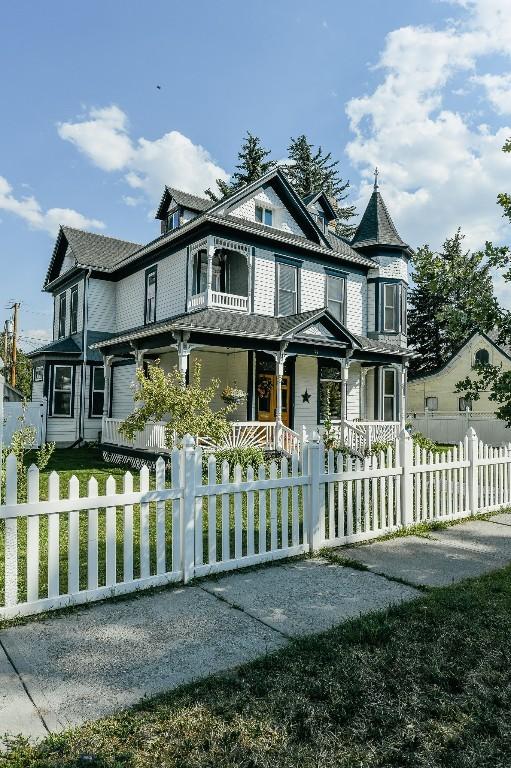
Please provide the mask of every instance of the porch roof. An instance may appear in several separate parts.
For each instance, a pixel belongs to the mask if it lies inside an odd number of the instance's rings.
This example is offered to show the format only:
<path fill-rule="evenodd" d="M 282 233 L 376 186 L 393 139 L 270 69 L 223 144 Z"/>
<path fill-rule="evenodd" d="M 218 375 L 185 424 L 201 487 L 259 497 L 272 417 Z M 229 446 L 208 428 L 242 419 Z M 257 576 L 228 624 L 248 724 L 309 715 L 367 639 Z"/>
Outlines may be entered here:
<path fill-rule="evenodd" d="M 110 348 L 126 344 L 135 344 L 163 334 L 187 332 L 232 337 L 243 339 L 258 339 L 276 342 L 296 342 L 317 346 L 335 346 L 341 349 L 350 349 L 362 352 L 406 356 L 411 354 L 408 349 L 353 334 L 333 317 L 326 309 L 317 309 L 289 316 L 279 317 L 240 313 L 215 309 L 205 309 L 200 311 L 177 316 L 148 327 L 134 329 L 97 343 L 94 348 L 104 351 Z"/>

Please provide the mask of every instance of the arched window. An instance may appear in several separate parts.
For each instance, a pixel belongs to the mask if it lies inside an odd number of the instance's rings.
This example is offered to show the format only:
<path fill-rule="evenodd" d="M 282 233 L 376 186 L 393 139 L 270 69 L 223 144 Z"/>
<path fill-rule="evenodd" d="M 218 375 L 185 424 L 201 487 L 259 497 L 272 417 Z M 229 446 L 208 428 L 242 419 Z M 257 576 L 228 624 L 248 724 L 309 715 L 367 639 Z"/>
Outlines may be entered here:
<path fill-rule="evenodd" d="M 485 365 L 489 363 L 489 353 L 487 349 L 480 349 L 476 352 L 475 357 L 475 362 L 481 364 Z"/>

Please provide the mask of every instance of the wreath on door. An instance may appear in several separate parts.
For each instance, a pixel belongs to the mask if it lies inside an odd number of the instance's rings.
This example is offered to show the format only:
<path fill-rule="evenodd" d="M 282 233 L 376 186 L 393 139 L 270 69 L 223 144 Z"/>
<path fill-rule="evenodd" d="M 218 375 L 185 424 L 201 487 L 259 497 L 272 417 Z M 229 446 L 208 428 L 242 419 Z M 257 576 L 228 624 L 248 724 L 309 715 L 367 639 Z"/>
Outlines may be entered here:
<path fill-rule="evenodd" d="M 260 378 L 257 387 L 257 392 L 260 398 L 268 397 L 273 387 L 273 383 L 272 383 L 271 379 L 264 377 L 265 378 Z"/>

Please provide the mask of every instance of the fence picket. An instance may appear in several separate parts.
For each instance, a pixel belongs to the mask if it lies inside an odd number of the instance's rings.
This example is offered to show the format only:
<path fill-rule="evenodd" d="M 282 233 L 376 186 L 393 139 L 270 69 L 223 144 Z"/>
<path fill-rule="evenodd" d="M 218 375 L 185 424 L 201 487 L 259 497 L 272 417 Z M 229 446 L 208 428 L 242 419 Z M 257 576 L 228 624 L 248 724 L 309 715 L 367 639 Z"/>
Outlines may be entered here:
<path fill-rule="evenodd" d="M 329 481 L 327 490 L 328 500 L 328 538 L 331 539 L 335 538 L 335 483 Z M 327 454 L 327 468 L 328 474 L 332 474 L 334 471 L 334 451 L 330 448 Z"/>
<path fill-rule="evenodd" d="M 180 498 L 176 498 L 171 502 L 172 506 L 172 570 L 175 572 L 182 570 L 181 557 L 181 525 L 180 520 L 181 506 L 181 502 Z M 171 454 L 171 487 L 175 489 L 180 487 L 182 452 L 175 446 Z"/>
<path fill-rule="evenodd" d="M 344 483 L 341 478 L 337 483 L 337 494 L 338 516 L 338 538 L 344 537 L 345 533 L 345 515 L 344 492 Z M 342 453 L 339 453 L 337 460 L 337 474 L 342 476 L 344 468 L 344 457 Z"/>
<path fill-rule="evenodd" d="M 259 531 L 259 555 L 266 552 L 266 490 L 260 490 L 258 494 Z M 260 465 L 258 469 L 258 480 L 264 480 L 266 475 L 264 465 Z"/>
<path fill-rule="evenodd" d="M 166 567 L 166 518 L 165 501 L 161 500 L 156 502 L 156 573 L 159 575 L 165 573 Z M 160 456 L 156 462 L 155 485 L 156 490 L 165 490 L 165 460 Z"/>
<path fill-rule="evenodd" d="M 390 528 L 394 526 L 394 487 L 395 477 L 390 476 L 388 477 L 387 508 L 387 526 Z M 388 445 L 387 451 L 386 464 L 389 468 L 393 466 L 393 455 L 392 448 Z"/>
<path fill-rule="evenodd" d="M 217 551 L 216 547 L 217 537 L 216 510 L 217 501 L 216 496 L 212 495 L 208 497 L 208 561 L 211 565 L 217 561 Z M 217 471 L 217 466 L 215 457 L 212 453 L 208 458 L 208 484 L 212 486 L 216 485 Z"/>
<path fill-rule="evenodd" d="M 15 605 L 18 601 L 18 523 L 16 518 L 12 518 L 5 521 L 5 605 Z M 7 504 L 17 504 L 17 461 L 14 454 L 10 454 L 7 458 L 6 463 L 6 491 L 5 496 Z"/>
<path fill-rule="evenodd" d="M 39 519 L 38 515 L 28 516 L 27 523 L 27 602 L 35 602 L 39 597 L 39 565 L 40 559 L 39 526 Z M 37 503 L 39 500 L 39 470 L 36 465 L 31 465 L 28 470 L 27 479 L 27 499 L 29 503 Z"/>
<path fill-rule="evenodd" d="M 348 479 L 345 483 L 346 487 L 346 533 L 348 537 L 353 535 L 354 530 L 353 519 L 353 508 L 352 485 L 352 481 Z M 347 457 L 347 472 L 350 473 L 353 471 L 353 461 L 351 457 Z"/>
<path fill-rule="evenodd" d="M 106 507 L 106 586 L 113 586 L 116 582 L 116 544 L 117 540 L 116 531 L 116 514 L 117 510 L 115 506 Z M 106 483 L 106 496 L 114 496 L 116 492 L 116 483 L 114 477 L 108 476 Z"/>
<path fill-rule="evenodd" d="M 149 527 L 149 502 L 141 502 L 140 507 L 140 539 L 139 543 L 140 549 L 140 574 L 141 578 L 148 578 L 150 574 L 150 550 Z M 140 471 L 140 489 L 143 494 L 149 492 L 149 469 L 145 464 Z"/>
<path fill-rule="evenodd" d="M 299 524 L 299 503 L 298 486 L 293 486 L 291 493 L 291 508 L 292 546 L 294 547 L 298 546 L 300 537 Z M 298 456 L 294 453 L 291 458 L 291 475 L 293 479 L 298 476 Z"/>
<path fill-rule="evenodd" d="M 254 491 L 247 491 L 246 501 L 247 505 L 247 555 L 252 556 L 255 552 L 255 536 L 254 513 Z M 247 482 L 252 483 L 254 479 L 254 470 L 252 466 L 248 466 L 246 473 Z"/>
<path fill-rule="evenodd" d="M 98 509 L 88 509 L 87 532 L 87 589 L 94 590 L 98 588 Z M 89 498 L 94 498 L 98 496 L 98 484 L 96 478 L 92 477 L 88 480 L 87 492 Z"/>
<path fill-rule="evenodd" d="M 79 590 L 79 559 L 80 555 L 79 540 L 79 511 L 73 510 L 68 513 L 68 590 L 69 594 L 76 594 Z M 79 490 L 79 480 L 74 474 L 69 481 L 69 499 L 74 500 L 78 499 L 80 495 Z"/>
<path fill-rule="evenodd" d="M 200 496 L 196 496 L 194 508 L 195 542 L 194 541 L 195 555 L 195 566 L 203 565 L 204 552 L 203 554 L 203 498 Z M 195 485 L 198 489 L 202 484 L 202 449 L 198 446 L 195 450 Z"/>
<path fill-rule="evenodd" d="M 270 489 L 270 548 L 273 552 L 277 549 L 278 543 L 278 528 L 277 505 L 277 489 Z M 270 465 L 270 479 L 277 479 L 278 473 L 276 461 L 272 461 Z"/>
<path fill-rule="evenodd" d="M 283 549 L 288 548 L 289 544 L 289 495 L 288 488 L 281 488 L 281 546 Z M 288 478 L 288 462 L 287 458 L 282 458 L 281 461 L 280 470 L 281 478 Z"/>
<path fill-rule="evenodd" d="M 124 505 L 123 518 L 123 581 L 128 582 L 133 580 L 133 505 Z M 123 493 L 128 494 L 133 493 L 133 477 L 130 472 L 126 472 L 123 479 Z"/>
<path fill-rule="evenodd" d="M 222 560 L 226 561 L 230 559 L 230 497 L 228 493 L 223 493 L 222 498 Z M 222 463 L 222 483 L 225 484 L 229 482 L 230 471 L 228 462 L 225 459 Z"/>
<path fill-rule="evenodd" d="M 239 560 L 242 556 L 242 539 L 243 533 L 242 526 L 243 522 L 242 517 L 242 492 L 234 492 L 234 506 L 235 550 L 235 558 Z M 242 481 L 242 467 L 237 463 L 234 469 L 234 483 L 239 485 Z"/>
<path fill-rule="evenodd" d="M 60 518 L 58 513 L 50 513 L 48 516 L 48 598 L 56 598 L 60 593 L 60 574 L 59 570 L 60 540 Z M 60 479 L 58 474 L 54 471 L 49 475 L 48 490 L 48 501 L 58 501 L 60 497 Z"/>

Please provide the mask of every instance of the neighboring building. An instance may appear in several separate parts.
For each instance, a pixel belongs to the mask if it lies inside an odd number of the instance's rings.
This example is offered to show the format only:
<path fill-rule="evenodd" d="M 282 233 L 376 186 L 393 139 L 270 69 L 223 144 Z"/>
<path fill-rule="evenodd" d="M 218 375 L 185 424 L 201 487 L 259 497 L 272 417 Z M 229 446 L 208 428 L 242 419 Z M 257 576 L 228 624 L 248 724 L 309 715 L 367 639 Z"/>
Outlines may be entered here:
<path fill-rule="evenodd" d="M 431 412 L 442 412 L 465 411 L 470 405 L 456 389 L 456 384 L 470 376 L 474 377 L 474 365 L 476 361 L 501 366 L 504 371 L 511 370 L 511 350 L 496 343 L 496 334 L 475 332 L 457 352 L 440 368 L 429 374 L 408 379 L 407 409 L 408 413 L 423 413 L 426 408 Z M 488 393 L 481 392 L 479 400 L 473 404 L 474 411 L 494 413 L 497 404 L 489 400 Z"/>
<path fill-rule="evenodd" d="M 333 419 L 397 422 L 404 410 L 403 373 L 408 354 L 406 335 L 406 296 L 410 248 L 399 237 L 376 185 L 352 243 L 335 235 L 331 228 L 336 213 L 323 193 L 302 200 L 278 168 L 218 204 L 167 186 L 155 217 L 161 221 L 161 235 L 145 246 L 64 227 L 60 229 L 44 287 L 54 298 L 54 341 L 31 354 L 34 367 L 34 398 L 48 396 L 48 439 L 67 444 L 97 437 L 103 419 L 123 419 L 133 410 L 133 384 L 136 367 L 158 359 L 166 371 L 177 365 L 186 372 L 194 359 L 201 359 L 204 382 L 218 376 L 223 386 L 235 384 L 247 391 L 247 400 L 231 417 L 238 420 L 283 424 L 297 431 L 318 429 L 324 415 L 328 389 Z"/>
<path fill-rule="evenodd" d="M 23 394 L 17 389 L 5 381 L 3 391 L 3 400 L 6 402 L 23 402 L 24 398 Z"/>

